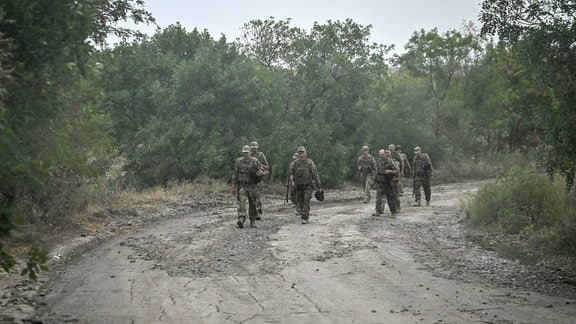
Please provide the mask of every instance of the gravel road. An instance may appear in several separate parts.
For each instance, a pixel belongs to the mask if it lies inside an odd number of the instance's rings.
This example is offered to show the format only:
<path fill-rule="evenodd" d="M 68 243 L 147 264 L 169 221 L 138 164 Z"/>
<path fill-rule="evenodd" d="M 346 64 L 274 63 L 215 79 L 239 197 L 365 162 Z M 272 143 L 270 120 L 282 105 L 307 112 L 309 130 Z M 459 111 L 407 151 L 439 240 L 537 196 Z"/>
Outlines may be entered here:
<path fill-rule="evenodd" d="M 237 229 L 235 205 L 219 205 L 199 210 L 187 202 L 164 213 L 163 219 L 132 233 L 100 241 L 92 240 L 88 247 L 60 258 L 50 276 L 44 279 L 31 298 L 13 302 L 26 315 L 22 321 L 39 323 L 394 323 L 576 323 L 576 278 L 556 269 L 523 265 L 516 261 L 504 259 L 465 240 L 459 198 L 476 190 L 481 183 L 455 183 L 433 187 L 433 201 L 430 207 L 412 207 L 408 196 L 402 197 L 402 211 L 394 218 L 387 212 L 381 217 L 372 217 L 373 203 L 363 204 L 359 192 L 327 191 L 324 203 L 313 200 L 310 224 L 301 224 L 292 206 L 271 198 L 265 201 L 265 214 L 257 229 Z M 15 314 L 3 317 L 14 322 L 20 320 Z M 8 298 L 0 299 L 6 307 Z M 14 307 L 0 308 L 13 311 Z"/>

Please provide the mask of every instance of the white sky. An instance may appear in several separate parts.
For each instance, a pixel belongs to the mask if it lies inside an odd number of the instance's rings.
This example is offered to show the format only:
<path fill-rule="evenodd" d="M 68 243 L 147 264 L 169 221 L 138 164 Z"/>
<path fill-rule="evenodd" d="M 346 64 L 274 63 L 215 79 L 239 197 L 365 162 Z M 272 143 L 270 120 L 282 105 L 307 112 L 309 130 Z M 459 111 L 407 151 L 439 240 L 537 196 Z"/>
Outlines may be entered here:
<path fill-rule="evenodd" d="M 160 28 L 163 29 L 178 22 L 189 32 L 196 28 L 200 31 L 207 30 L 214 39 L 219 39 L 223 33 L 230 42 L 241 36 L 241 29 L 244 24 L 255 19 L 267 19 L 272 16 L 276 21 L 292 18 L 291 26 L 298 27 L 309 31 L 315 21 L 323 25 L 327 20 L 340 21 L 350 18 L 355 22 L 364 26 L 372 25 L 371 41 L 385 45 L 395 45 L 395 52 L 403 52 L 404 46 L 414 32 L 423 29 L 428 31 L 435 27 L 442 33 L 451 29 L 461 30 L 463 22 L 473 21 L 476 26 L 480 27 L 478 20 L 481 0 L 187 0 L 145 0 L 145 7 L 155 17 Z M 154 34 L 155 26 L 140 25 L 136 28 L 150 35 Z"/>

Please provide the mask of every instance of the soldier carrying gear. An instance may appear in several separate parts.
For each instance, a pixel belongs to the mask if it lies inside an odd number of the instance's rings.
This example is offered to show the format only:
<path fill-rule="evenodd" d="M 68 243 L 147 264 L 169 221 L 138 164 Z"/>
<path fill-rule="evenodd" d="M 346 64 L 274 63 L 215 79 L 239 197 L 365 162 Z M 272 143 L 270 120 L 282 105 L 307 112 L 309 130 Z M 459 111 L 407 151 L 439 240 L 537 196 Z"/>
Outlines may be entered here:
<path fill-rule="evenodd" d="M 256 228 L 256 220 L 258 215 L 257 210 L 257 195 L 256 190 L 257 178 L 265 175 L 268 172 L 263 170 L 259 161 L 255 158 L 250 156 L 250 147 L 245 145 L 242 149 L 242 157 L 236 159 L 232 180 L 235 185 L 234 190 L 237 195 L 238 205 L 237 209 L 238 217 L 237 226 L 243 229 L 246 218 L 246 202 L 249 206 L 248 211 L 248 216 L 250 220 L 250 227 Z"/>
<path fill-rule="evenodd" d="M 357 169 L 358 167 L 357 176 L 359 179 L 362 186 L 362 191 L 364 203 L 368 203 L 371 197 L 370 188 L 371 190 L 371 185 L 376 168 L 376 163 L 374 157 L 370 155 L 368 146 L 362 146 L 362 155 L 359 156 L 357 160 Z"/>
<path fill-rule="evenodd" d="M 376 191 L 376 203 L 374 216 L 378 216 L 384 213 L 384 197 L 385 197 L 392 215 L 395 215 L 397 211 L 397 205 L 396 201 L 397 199 L 394 180 L 399 172 L 398 168 L 392 159 L 386 154 L 387 150 L 379 150 L 379 159 L 376 164 L 376 172 L 374 184 Z"/>
<path fill-rule="evenodd" d="M 424 192 L 426 202 L 426 206 L 430 206 L 431 194 L 431 179 L 433 170 L 433 166 L 430 158 L 427 153 L 423 153 L 420 147 L 414 147 L 414 155 L 412 164 L 413 180 L 413 192 L 415 199 L 415 206 L 421 206 L 421 192 L 420 188 L 422 188 Z"/>
<path fill-rule="evenodd" d="M 298 158 L 289 165 L 288 178 L 290 182 L 290 186 L 295 190 L 297 202 L 297 213 L 301 216 L 303 224 L 307 224 L 309 219 L 310 203 L 311 198 L 314 191 L 322 189 L 321 184 L 316 167 L 313 161 L 307 157 L 306 149 L 302 146 L 297 148 Z"/>

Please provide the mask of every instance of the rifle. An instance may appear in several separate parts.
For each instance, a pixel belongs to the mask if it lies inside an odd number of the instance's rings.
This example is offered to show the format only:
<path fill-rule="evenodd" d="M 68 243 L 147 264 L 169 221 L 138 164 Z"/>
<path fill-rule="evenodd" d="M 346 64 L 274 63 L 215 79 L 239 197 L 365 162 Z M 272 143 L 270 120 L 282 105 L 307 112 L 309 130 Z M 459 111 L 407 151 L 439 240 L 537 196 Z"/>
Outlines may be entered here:
<path fill-rule="evenodd" d="M 289 198 L 290 184 L 288 183 L 286 187 L 287 188 L 286 190 L 286 194 L 284 204 L 288 203 Z"/>

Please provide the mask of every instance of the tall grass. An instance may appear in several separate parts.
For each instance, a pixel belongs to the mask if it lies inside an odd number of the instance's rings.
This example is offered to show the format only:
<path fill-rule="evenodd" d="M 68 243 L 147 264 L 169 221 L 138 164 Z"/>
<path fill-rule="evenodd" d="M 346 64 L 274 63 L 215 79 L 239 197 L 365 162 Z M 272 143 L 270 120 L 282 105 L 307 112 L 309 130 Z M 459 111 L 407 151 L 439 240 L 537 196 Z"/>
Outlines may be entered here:
<path fill-rule="evenodd" d="M 466 222 L 470 229 L 479 230 L 491 237 L 498 237 L 505 240 L 506 244 L 501 244 L 500 250 L 516 257 L 535 260 L 545 258 L 565 258 L 569 262 L 571 267 L 575 266 L 576 254 L 576 205 L 573 193 L 567 192 L 565 182 L 560 180 L 552 181 L 544 174 L 520 168 L 512 168 L 506 176 L 502 177 L 480 189 L 477 193 L 463 200 L 464 209 L 467 215 Z"/>

